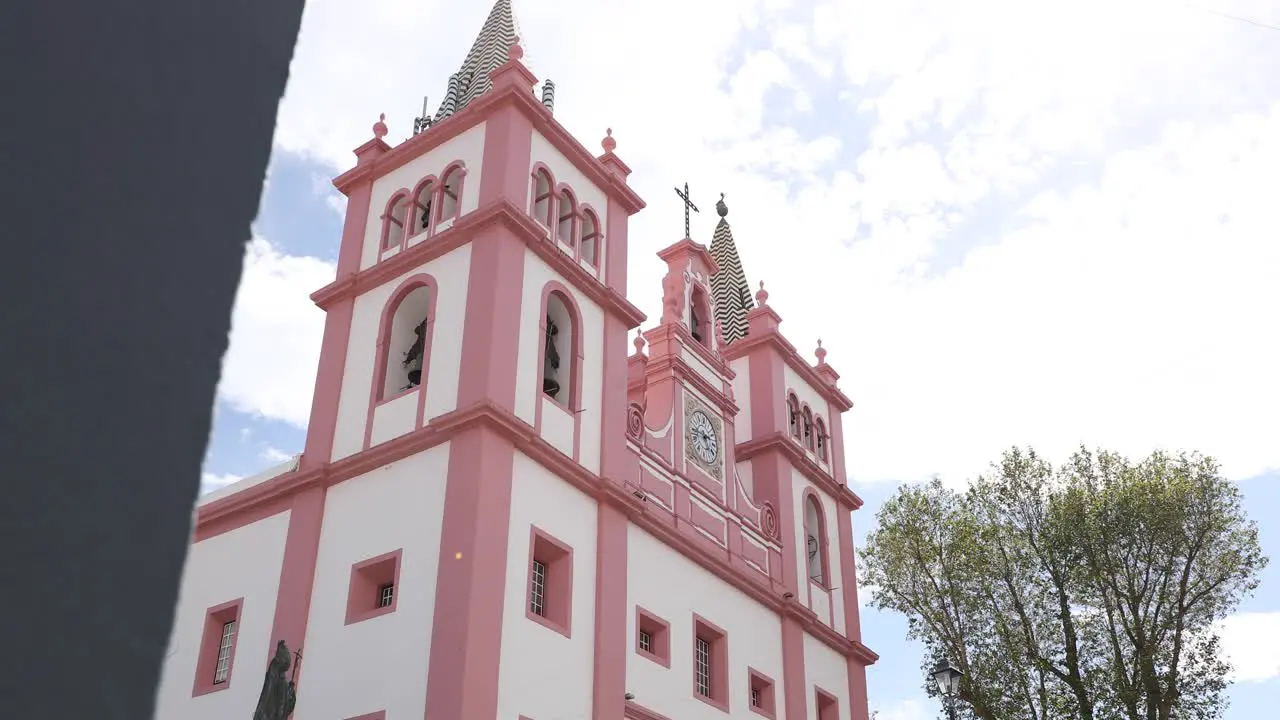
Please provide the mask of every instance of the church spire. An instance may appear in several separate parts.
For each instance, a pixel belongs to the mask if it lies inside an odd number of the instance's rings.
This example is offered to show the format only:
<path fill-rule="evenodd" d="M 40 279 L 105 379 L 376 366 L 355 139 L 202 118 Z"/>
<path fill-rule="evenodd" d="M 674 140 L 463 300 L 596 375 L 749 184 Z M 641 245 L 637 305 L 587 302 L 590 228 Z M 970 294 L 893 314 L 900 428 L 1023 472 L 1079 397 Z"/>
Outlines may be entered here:
<path fill-rule="evenodd" d="M 470 102 L 491 88 L 490 73 L 507 62 L 509 50 L 516 43 L 519 36 L 519 27 L 513 13 L 511 0 L 496 0 L 478 35 L 465 58 L 458 72 L 450 76 L 446 96 L 436 113 L 433 122 L 439 122 L 460 111 Z"/>
<path fill-rule="evenodd" d="M 720 270 L 710 278 L 716 309 L 716 313 L 726 345 L 746 336 L 748 330 L 747 313 L 754 305 L 727 218 L 728 209 L 723 194 L 715 206 L 720 219 L 714 231 L 710 252 Z"/>

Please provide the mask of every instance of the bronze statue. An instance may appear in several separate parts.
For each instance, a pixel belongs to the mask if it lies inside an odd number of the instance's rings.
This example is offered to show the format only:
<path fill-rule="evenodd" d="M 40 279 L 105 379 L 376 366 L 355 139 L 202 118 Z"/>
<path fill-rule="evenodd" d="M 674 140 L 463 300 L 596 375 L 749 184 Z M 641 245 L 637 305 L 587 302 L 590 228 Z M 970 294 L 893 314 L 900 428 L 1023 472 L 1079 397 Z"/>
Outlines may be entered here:
<path fill-rule="evenodd" d="M 291 656 L 285 642 L 281 640 L 278 644 L 274 655 L 269 664 L 263 686 L 253 720 L 286 720 L 293 711 L 296 700 L 295 684 L 292 679 L 286 680 L 286 674 L 291 664 Z"/>

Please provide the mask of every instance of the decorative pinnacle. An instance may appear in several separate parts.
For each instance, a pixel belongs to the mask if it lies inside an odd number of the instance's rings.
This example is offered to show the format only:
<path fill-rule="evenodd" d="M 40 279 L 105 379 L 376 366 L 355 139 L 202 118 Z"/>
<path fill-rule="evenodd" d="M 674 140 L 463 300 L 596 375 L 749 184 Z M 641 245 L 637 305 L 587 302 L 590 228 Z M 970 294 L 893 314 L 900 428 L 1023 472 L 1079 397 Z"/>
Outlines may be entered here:
<path fill-rule="evenodd" d="M 759 285 L 760 289 L 755 295 L 756 300 L 759 306 L 763 307 L 767 305 L 767 301 L 769 294 L 764 288 L 764 282 L 760 281 Z"/>
<path fill-rule="evenodd" d="M 375 138 L 381 139 L 388 134 L 388 128 L 385 122 L 385 113 L 381 113 L 378 121 L 372 127 Z"/>
<path fill-rule="evenodd" d="M 606 136 L 602 141 L 601 145 L 606 152 L 611 153 L 614 151 L 617 145 L 616 141 L 612 136 L 612 129 L 607 127 Z"/>
<path fill-rule="evenodd" d="M 815 356 L 817 357 L 819 365 L 825 365 L 825 359 L 827 355 L 827 351 L 823 348 L 821 339 L 819 338 L 817 342 L 817 348 L 815 351 Z"/>
<path fill-rule="evenodd" d="M 639 331 L 636 337 L 633 342 L 637 355 L 642 354 L 645 346 L 646 342 L 642 334 Z"/>
<path fill-rule="evenodd" d="M 721 218 L 725 218 L 727 216 L 728 210 L 727 206 L 724 201 L 725 193 L 720 193 L 720 200 L 716 204 L 716 211 Z"/>
<path fill-rule="evenodd" d="M 508 57 L 510 61 L 521 61 L 524 55 L 524 51 L 520 43 L 520 38 L 517 36 L 514 43 L 509 49 Z"/>

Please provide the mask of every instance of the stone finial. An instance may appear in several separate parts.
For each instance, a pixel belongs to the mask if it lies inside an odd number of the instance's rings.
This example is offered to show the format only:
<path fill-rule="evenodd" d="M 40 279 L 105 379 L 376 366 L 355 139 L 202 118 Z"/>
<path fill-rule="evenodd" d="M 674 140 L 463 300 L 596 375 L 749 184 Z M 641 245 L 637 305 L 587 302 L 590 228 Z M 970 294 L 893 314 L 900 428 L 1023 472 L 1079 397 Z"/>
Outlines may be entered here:
<path fill-rule="evenodd" d="M 382 139 L 388 134 L 388 128 L 385 122 L 385 113 L 381 113 L 379 119 L 372 127 L 375 138 Z"/>
<path fill-rule="evenodd" d="M 823 348 L 821 339 L 819 338 L 817 342 L 817 348 L 815 351 L 815 356 L 817 357 L 819 365 L 826 365 L 825 359 L 827 355 L 827 351 Z"/>
<path fill-rule="evenodd" d="M 612 129 L 607 127 L 606 136 L 601 143 L 603 148 L 607 153 L 611 153 L 615 150 L 617 145 L 616 141 L 612 136 Z"/>
<path fill-rule="evenodd" d="M 726 218 L 728 211 L 727 205 L 724 201 L 725 194 L 721 192 L 719 199 L 716 204 L 716 210 L 720 218 Z"/>
<path fill-rule="evenodd" d="M 514 43 L 509 49 L 508 57 L 510 61 L 520 61 L 524 56 L 524 50 L 520 43 L 520 38 L 517 36 Z"/>
<path fill-rule="evenodd" d="M 767 301 L 769 294 L 764 288 L 764 282 L 760 280 L 759 289 L 755 296 L 757 302 L 760 307 L 764 307 L 767 306 Z"/>
<path fill-rule="evenodd" d="M 634 347 L 637 355 L 643 354 L 643 352 L 646 342 L 642 334 L 638 332 L 636 337 L 633 342 Z"/>

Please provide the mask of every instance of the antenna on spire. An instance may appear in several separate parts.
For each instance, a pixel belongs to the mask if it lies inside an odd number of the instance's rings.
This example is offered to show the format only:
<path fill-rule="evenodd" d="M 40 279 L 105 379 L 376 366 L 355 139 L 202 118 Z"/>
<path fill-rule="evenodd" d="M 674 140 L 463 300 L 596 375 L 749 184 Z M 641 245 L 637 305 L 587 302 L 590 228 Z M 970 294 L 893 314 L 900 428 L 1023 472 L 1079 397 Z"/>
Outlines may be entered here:
<path fill-rule="evenodd" d="M 414 119 L 414 125 L 413 134 L 416 135 L 430 128 L 432 124 L 432 120 L 428 112 L 428 96 L 424 95 L 422 112 L 421 116 Z"/>

